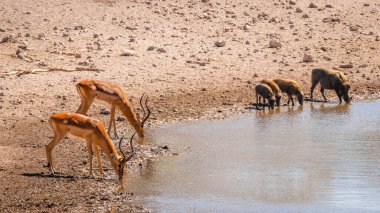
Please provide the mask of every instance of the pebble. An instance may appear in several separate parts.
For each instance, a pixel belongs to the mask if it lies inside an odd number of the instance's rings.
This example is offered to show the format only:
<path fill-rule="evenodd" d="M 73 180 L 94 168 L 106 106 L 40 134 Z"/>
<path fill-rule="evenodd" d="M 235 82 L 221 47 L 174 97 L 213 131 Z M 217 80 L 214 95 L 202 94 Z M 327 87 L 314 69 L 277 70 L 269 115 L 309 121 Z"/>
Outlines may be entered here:
<path fill-rule="evenodd" d="M 310 3 L 309 6 L 309 8 L 318 8 L 318 6 L 314 3 Z"/>
<path fill-rule="evenodd" d="M 216 47 L 224 47 L 226 44 L 226 42 L 224 41 L 217 41 L 214 43 Z"/>
<path fill-rule="evenodd" d="M 134 56 L 135 55 L 135 51 L 128 49 L 123 49 L 123 54 L 122 52 L 121 56 Z"/>
<path fill-rule="evenodd" d="M 313 57 L 309 54 L 304 54 L 303 58 L 303 62 L 309 63 L 314 61 Z"/>
<path fill-rule="evenodd" d="M 279 41 L 275 40 L 271 40 L 269 43 L 269 47 L 272 48 L 278 48 L 282 47 L 282 45 Z"/>

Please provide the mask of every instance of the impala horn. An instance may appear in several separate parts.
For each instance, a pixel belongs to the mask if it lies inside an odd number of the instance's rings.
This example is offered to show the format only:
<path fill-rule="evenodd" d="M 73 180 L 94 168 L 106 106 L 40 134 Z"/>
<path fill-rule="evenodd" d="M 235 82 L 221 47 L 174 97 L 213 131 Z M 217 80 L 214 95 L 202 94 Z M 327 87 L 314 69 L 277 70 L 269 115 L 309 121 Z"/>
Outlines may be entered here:
<path fill-rule="evenodd" d="M 151 112 L 147 104 L 148 100 L 148 96 L 145 100 L 145 106 L 148 113 L 146 116 L 146 114 L 145 107 L 144 109 L 143 102 L 143 98 L 145 94 L 145 93 L 141 96 L 140 101 L 140 105 L 142 109 L 143 113 L 143 119 L 141 123 L 141 127 L 144 127 L 144 124 L 149 117 L 151 113 Z"/>

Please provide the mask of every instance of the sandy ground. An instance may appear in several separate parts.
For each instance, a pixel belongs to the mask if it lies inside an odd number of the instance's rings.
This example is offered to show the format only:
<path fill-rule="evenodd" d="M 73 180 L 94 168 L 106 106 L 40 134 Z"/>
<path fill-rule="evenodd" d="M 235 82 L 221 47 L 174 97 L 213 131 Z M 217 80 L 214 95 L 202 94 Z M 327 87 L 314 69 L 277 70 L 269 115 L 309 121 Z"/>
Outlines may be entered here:
<path fill-rule="evenodd" d="M 374 0 L 337 0 L 329 1 L 315 0 L 310 7 L 310 1 L 208 0 L 173 1 L 61 0 L 50 1 L 4 0 L 0 6 L 0 160 L 0 173 L 1 183 L 0 208 L 2 212 L 47 211 L 102 211 L 127 208 L 133 211 L 144 211 L 144 208 L 133 202 L 133 192 L 121 192 L 117 190 L 113 171 L 106 172 L 109 176 L 104 180 L 87 178 L 88 171 L 87 156 L 84 144 L 66 138 L 53 153 L 61 176 L 57 178 L 48 177 L 44 147 L 51 139 L 53 135 L 47 121 L 53 112 L 76 111 L 80 102 L 74 85 L 81 79 L 101 79 L 116 83 L 124 88 L 135 103 L 144 91 L 149 97 L 153 114 L 148 123 L 155 128 L 167 122 L 204 118 L 220 118 L 238 113 L 250 113 L 243 109 L 254 99 L 253 87 L 262 78 L 292 78 L 299 82 L 307 96 L 310 85 L 310 73 L 312 68 L 320 67 L 340 69 L 350 78 L 354 100 L 379 98 L 380 52 L 380 3 Z M 162 150 L 154 144 L 139 146 L 139 155 L 131 163 L 130 168 L 137 171 L 146 162 L 161 154 Z M 74 69 L 79 68 L 97 68 L 103 71 L 47 72 L 18 75 L 14 72 L 46 70 L 50 68 Z M 104 107 L 94 105 L 88 115 L 99 117 L 108 124 L 108 116 L 99 113 Z M 118 121 L 119 131 L 132 133 L 125 121 Z M 279 42 L 281 47 L 270 48 L 269 43 L 273 40 Z M 312 57 L 312 61 L 304 62 L 305 54 Z M 330 98 L 336 102 L 333 92 L 328 92 Z M 343 65 L 352 65 L 352 68 L 339 68 Z M 107 159 L 102 160 L 107 166 Z"/>

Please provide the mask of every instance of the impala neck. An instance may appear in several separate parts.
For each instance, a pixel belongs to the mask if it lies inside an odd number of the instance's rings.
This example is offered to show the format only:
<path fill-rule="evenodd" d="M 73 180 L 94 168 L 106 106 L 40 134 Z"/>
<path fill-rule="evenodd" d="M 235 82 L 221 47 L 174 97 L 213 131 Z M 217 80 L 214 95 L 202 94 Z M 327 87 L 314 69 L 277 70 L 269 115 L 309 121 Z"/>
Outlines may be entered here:
<path fill-rule="evenodd" d="M 127 103 L 122 106 L 120 106 L 120 110 L 128 120 L 129 122 L 133 127 L 141 139 L 142 138 L 144 137 L 144 131 L 142 127 L 141 128 L 141 123 L 139 122 L 135 113 L 133 107 L 131 107 L 130 103 Z"/>
<path fill-rule="evenodd" d="M 110 162 L 115 172 L 118 173 L 118 165 L 120 162 L 121 156 L 117 153 L 116 149 L 113 144 L 113 143 L 109 137 L 107 135 L 103 142 L 98 143 L 98 144 L 106 155 Z"/>

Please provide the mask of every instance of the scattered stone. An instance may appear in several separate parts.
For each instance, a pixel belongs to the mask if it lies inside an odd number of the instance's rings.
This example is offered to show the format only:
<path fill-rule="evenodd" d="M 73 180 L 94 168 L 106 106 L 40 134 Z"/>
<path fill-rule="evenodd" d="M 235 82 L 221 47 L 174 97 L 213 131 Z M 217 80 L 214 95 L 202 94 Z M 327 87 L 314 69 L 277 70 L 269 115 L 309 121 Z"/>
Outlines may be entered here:
<path fill-rule="evenodd" d="M 87 61 L 82 61 L 78 63 L 79 65 L 84 66 L 88 66 L 91 64 Z"/>
<path fill-rule="evenodd" d="M 117 121 L 125 121 L 125 118 L 121 116 L 118 116 L 116 120 Z"/>
<path fill-rule="evenodd" d="M 314 60 L 312 56 L 308 54 L 305 53 L 303 57 L 303 62 L 310 63 L 310 62 L 314 62 Z"/>
<path fill-rule="evenodd" d="M 278 48 L 282 47 L 282 45 L 279 41 L 275 40 L 271 40 L 269 43 L 269 47 L 272 48 Z"/>
<path fill-rule="evenodd" d="M 155 49 L 155 47 L 153 46 L 149 46 L 147 49 L 147 51 L 151 51 Z"/>
<path fill-rule="evenodd" d="M 309 18 L 309 15 L 306 13 L 302 15 L 302 18 Z"/>
<path fill-rule="evenodd" d="M 16 52 L 16 56 L 20 59 L 25 59 L 26 55 L 25 49 L 27 48 L 21 48 L 23 47 L 19 48 Z"/>
<path fill-rule="evenodd" d="M 123 54 L 122 52 L 121 56 L 134 56 L 135 55 L 135 51 L 128 49 L 123 49 Z"/>
<path fill-rule="evenodd" d="M 69 34 L 68 33 L 64 33 L 63 32 L 62 37 L 69 37 Z"/>
<path fill-rule="evenodd" d="M 342 68 L 353 68 L 353 65 L 351 64 L 343 64 L 338 67 Z"/>
<path fill-rule="evenodd" d="M 328 8 L 332 8 L 334 7 L 330 4 L 326 4 L 325 7 Z"/>
<path fill-rule="evenodd" d="M 355 31 L 353 32 L 358 31 L 359 28 L 356 26 L 351 26 L 349 27 L 350 31 Z"/>
<path fill-rule="evenodd" d="M 167 53 L 167 50 L 163 48 L 157 48 L 157 52 L 160 53 Z"/>
<path fill-rule="evenodd" d="M 250 25 L 246 23 L 243 27 L 243 30 L 247 31 L 251 29 L 251 26 Z"/>
<path fill-rule="evenodd" d="M 75 25 L 74 30 L 84 30 L 85 29 L 84 26 L 80 25 L 81 26 L 76 26 Z"/>
<path fill-rule="evenodd" d="M 256 73 L 252 76 L 254 77 L 258 77 L 260 76 Z"/>
<path fill-rule="evenodd" d="M 297 7 L 296 9 L 296 13 L 302 13 L 303 11 L 303 10 Z"/>
<path fill-rule="evenodd" d="M 71 38 L 73 37 L 69 37 L 69 42 L 73 42 L 75 41 Z"/>
<path fill-rule="evenodd" d="M 116 37 L 112 36 L 107 39 L 109 40 L 115 40 L 115 38 Z"/>
<path fill-rule="evenodd" d="M 98 38 L 99 36 L 99 34 L 94 33 L 93 36 L 93 38 Z"/>
<path fill-rule="evenodd" d="M 316 4 L 312 3 L 310 3 L 309 6 L 309 8 L 318 8 L 318 6 Z"/>
<path fill-rule="evenodd" d="M 216 41 L 215 44 L 216 47 L 224 47 L 226 44 L 226 42 L 224 41 Z"/>
<path fill-rule="evenodd" d="M 25 36 L 26 37 L 30 37 L 32 35 L 30 33 L 26 33 Z"/>
<path fill-rule="evenodd" d="M 9 42 L 13 42 L 14 40 L 13 36 L 11 35 L 6 35 L 5 38 L 4 36 L 0 42 L 0 44 L 3 43 Z"/>
<path fill-rule="evenodd" d="M 296 5 L 296 2 L 292 0 L 290 0 L 289 3 L 291 5 Z"/>

